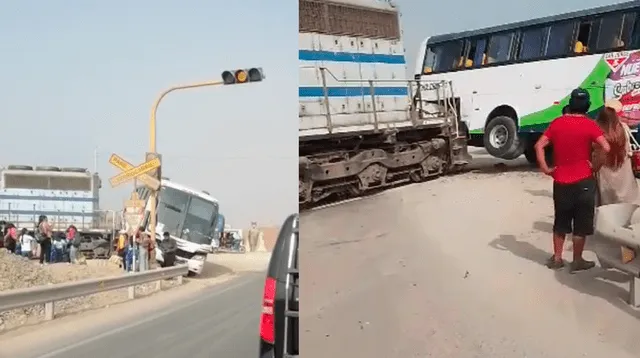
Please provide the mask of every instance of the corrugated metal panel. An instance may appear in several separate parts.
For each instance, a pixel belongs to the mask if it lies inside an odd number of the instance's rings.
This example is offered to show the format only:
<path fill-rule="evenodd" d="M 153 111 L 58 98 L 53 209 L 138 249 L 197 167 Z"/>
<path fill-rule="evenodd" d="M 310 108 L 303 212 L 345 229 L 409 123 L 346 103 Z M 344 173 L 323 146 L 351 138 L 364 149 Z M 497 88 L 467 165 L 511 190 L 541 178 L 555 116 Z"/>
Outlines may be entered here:
<path fill-rule="evenodd" d="M 343 35 L 375 38 L 400 39 L 401 33 L 397 11 L 384 2 L 376 1 L 349 1 L 333 2 L 313 0 L 299 0 L 299 31 L 320 33 L 332 35 Z"/>

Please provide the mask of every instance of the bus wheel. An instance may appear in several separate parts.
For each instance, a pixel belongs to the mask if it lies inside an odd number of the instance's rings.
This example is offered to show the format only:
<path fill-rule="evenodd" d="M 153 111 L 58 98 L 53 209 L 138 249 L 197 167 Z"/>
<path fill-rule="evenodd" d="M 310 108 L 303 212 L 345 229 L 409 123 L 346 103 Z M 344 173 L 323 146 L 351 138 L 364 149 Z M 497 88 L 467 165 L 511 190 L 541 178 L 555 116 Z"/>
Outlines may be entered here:
<path fill-rule="evenodd" d="M 533 165 L 537 164 L 537 158 L 534 147 L 533 145 L 528 145 L 524 153 L 526 159 L 529 163 Z"/>
<path fill-rule="evenodd" d="M 503 116 L 497 116 L 489 121 L 485 129 L 483 138 L 484 146 L 488 153 L 497 158 L 509 159 L 513 159 L 514 153 L 518 151 L 522 147 L 519 140 L 515 121 L 509 117 Z M 521 151 L 518 156 L 522 154 Z"/>
<path fill-rule="evenodd" d="M 533 165 L 537 165 L 537 156 L 535 152 L 535 149 L 533 145 L 529 145 L 525 151 L 524 154 L 528 162 Z M 549 146 L 545 148 L 545 159 L 547 163 L 549 166 L 553 166 L 553 149 Z"/>

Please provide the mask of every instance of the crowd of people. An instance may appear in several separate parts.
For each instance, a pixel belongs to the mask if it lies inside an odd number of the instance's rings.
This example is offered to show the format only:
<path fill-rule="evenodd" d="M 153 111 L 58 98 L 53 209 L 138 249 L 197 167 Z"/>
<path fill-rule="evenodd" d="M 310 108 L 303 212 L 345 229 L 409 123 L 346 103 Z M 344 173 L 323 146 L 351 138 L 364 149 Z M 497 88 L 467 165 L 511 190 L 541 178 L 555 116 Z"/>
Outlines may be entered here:
<path fill-rule="evenodd" d="M 37 258 L 42 265 L 61 262 L 76 264 L 83 261 L 80 247 L 82 239 L 80 234 L 74 225 L 70 225 L 67 229 L 64 236 L 54 234 L 46 215 L 40 215 L 33 237 L 26 228 L 19 229 L 12 223 L 0 222 L 3 234 L 3 240 L 0 240 L 0 248 L 4 248 L 12 253 L 29 259 Z M 141 226 L 132 236 L 122 231 L 117 239 L 116 247 L 118 255 L 122 258 L 121 268 L 128 272 L 135 271 L 145 271 L 149 269 L 149 263 L 154 252 L 154 242 Z M 163 255 L 162 267 L 172 266 L 176 263 L 177 241 L 171 237 L 167 231 L 158 245 Z"/>
<path fill-rule="evenodd" d="M 26 228 L 19 229 L 12 223 L 0 222 L 0 224 L 3 228 L 3 238 L 0 242 L 0 246 L 5 248 L 12 253 L 29 259 L 34 258 L 38 258 L 41 265 L 59 262 L 66 262 L 75 264 L 81 261 L 81 255 L 79 249 L 81 242 L 81 237 L 77 229 L 74 225 L 70 225 L 67 229 L 64 236 L 54 236 L 51 226 L 46 215 L 40 215 L 33 237 Z"/>
<path fill-rule="evenodd" d="M 553 255 L 547 260 L 547 268 L 556 269 L 564 268 L 563 254 L 566 236 L 571 233 L 572 245 L 566 247 L 573 250 L 573 260 L 570 265 L 571 273 L 591 269 L 596 263 L 583 258 L 586 237 L 594 233 L 594 219 L 596 206 L 619 203 L 639 203 L 640 193 L 631 162 L 632 152 L 631 142 L 632 136 L 629 126 L 638 124 L 637 120 L 624 116 L 621 103 L 616 100 L 607 101 L 603 109 L 599 112 L 595 121 L 587 116 L 591 103 L 589 91 L 579 88 L 572 91 L 568 105 L 562 115 L 551 123 L 535 145 L 538 164 L 542 171 L 553 178 L 554 221 L 553 226 Z M 549 145 L 553 150 L 553 163 L 548 163 L 545 156 L 545 150 Z"/>
<path fill-rule="evenodd" d="M 128 272 L 145 271 L 149 269 L 149 263 L 154 253 L 154 242 L 149 235 L 145 232 L 144 227 L 140 227 L 133 235 L 129 235 L 126 231 L 121 231 L 117 240 L 116 249 L 118 254 L 122 260 L 121 268 Z M 159 241 L 158 248 L 162 251 L 163 257 L 162 267 L 174 266 L 176 260 L 177 246 L 176 240 L 172 238 L 168 232 L 163 232 L 163 240 Z"/>

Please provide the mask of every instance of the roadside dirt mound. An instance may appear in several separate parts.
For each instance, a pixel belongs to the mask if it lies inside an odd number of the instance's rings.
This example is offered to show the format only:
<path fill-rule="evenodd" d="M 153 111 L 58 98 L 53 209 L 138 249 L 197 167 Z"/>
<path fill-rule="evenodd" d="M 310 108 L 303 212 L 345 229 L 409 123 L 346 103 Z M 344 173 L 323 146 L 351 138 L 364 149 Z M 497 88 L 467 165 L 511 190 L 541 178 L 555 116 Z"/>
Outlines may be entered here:
<path fill-rule="evenodd" d="M 53 283 L 53 278 L 44 268 L 33 263 L 28 259 L 11 254 L 5 249 L 0 249 L 0 272 L 3 272 L 0 276 L 0 291 L 25 288 Z"/>

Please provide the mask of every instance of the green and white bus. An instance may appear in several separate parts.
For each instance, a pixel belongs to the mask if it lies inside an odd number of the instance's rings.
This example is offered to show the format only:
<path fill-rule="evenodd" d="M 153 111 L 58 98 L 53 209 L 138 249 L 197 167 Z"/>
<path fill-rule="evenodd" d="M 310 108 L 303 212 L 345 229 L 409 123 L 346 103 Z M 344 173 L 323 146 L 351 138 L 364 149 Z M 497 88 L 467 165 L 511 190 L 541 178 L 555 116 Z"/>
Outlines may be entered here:
<path fill-rule="evenodd" d="M 452 81 L 453 96 L 460 102 L 460 117 L 468 128 L 470 145 L 485 148 L 493 156 L 505 159 L 515 159 L 524 153 L 529 161 L 534 162 L 533 144 L 552 120 L 560 116 L 572 89 L 582 87 L 590 92 L 592 104 L 590 115 L 595 115 L 608 99 L 619 99 L 629 116 L 640 117 L 640 1 L 634 1 L 477 30 L 430 37 L 422 43 L 415 71 L 416 79 Z M 423 101 L 436 100 L 422 97 Z"/>

